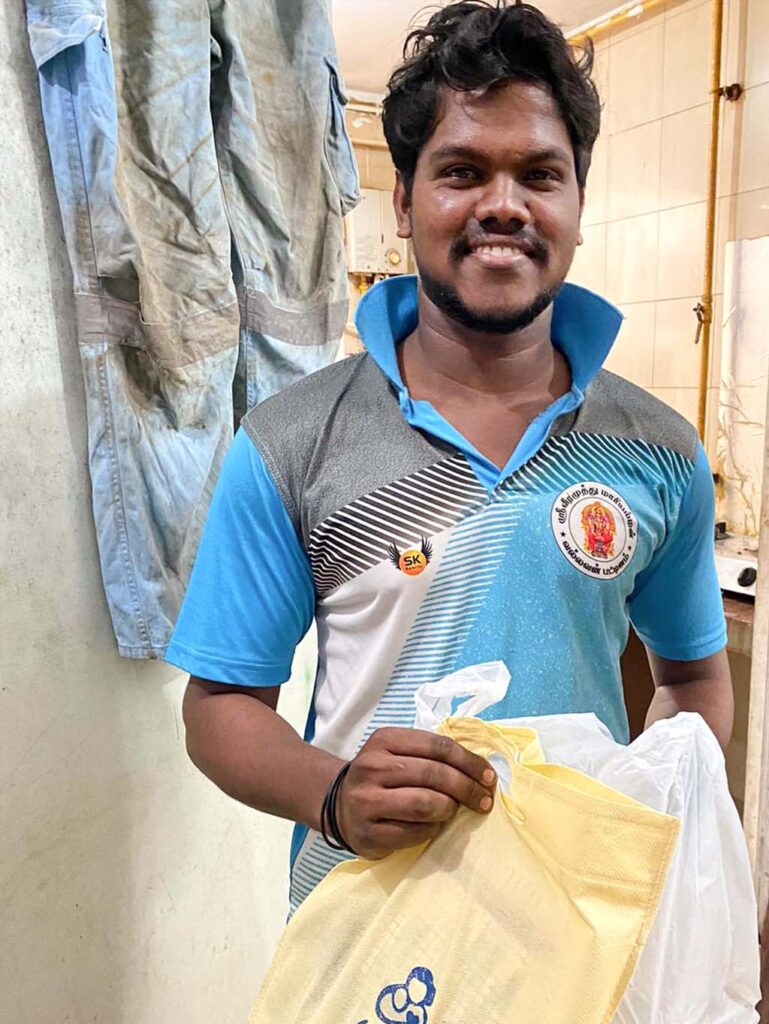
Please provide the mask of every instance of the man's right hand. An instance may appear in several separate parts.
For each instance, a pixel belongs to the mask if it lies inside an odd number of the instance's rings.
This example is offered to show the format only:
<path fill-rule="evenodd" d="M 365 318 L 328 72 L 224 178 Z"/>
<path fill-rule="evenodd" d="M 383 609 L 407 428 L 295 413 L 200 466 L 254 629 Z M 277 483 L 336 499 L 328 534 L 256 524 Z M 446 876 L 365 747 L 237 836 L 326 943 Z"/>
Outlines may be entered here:
<path fill-rule="evenodd" d="M 344 838 L 360 857 L 378 859 L 396 850 L 422 843 L 436 836 L 462 805 L 478 813 L 488 813 L 492 806 L 496 775 L 489 763 L 446 736 L 418 730 L 399 728 L 383 728 L 372 735 L 355 758 L 341 786 L 337 799 L 337 821 Z"/>

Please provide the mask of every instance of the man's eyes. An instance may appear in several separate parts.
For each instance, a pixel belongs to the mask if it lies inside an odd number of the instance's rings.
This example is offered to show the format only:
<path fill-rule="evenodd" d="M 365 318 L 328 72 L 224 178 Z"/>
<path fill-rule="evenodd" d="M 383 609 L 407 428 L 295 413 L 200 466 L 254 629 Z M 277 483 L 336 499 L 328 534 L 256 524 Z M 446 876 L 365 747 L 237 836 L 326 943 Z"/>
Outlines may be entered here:
<path fill-rule="evenodd" d="M 538 182 L 559 182 L 563 179 L 560 174 L 552 169 L 546 168 L 535 168 L 527 172 L 525 176 L 526 180 Z"/>
<path fill-rule="evenodd" d="M 473 182 L 480 181 L 484 176 L 479 169 L 464 165 L 458 165 L 442 170 L 440 176 L 444 178 L 462 182 Z M 560 183 L 563 179 L 563 175 L 553 168 L 530 168 L 523 173 L 522 180 L 528 183 Z"/>
<path fill-rule="evenodd" d="M 442 173 L 444 177 L 452 178 L 462 180 L 475 180 L 480 176 L 478 170 L 465 165 L 460 166 L 454 166 L 447 169 Z"/>

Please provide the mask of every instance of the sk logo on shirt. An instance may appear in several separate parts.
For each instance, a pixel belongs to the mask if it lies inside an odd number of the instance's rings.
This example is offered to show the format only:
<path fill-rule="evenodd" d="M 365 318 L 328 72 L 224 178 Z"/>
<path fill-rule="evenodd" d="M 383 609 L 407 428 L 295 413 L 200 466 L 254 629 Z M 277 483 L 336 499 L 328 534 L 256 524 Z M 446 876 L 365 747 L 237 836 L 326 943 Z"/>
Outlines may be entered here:
<path fill-rule="evenodd" d="M 408 576 L 415 576 L 421 574 L 430 562 L 433 553 L 432 544 L 423 536 L 420 549 L 410 548 L 401 553 L 393 541 L 389 546 L 388 553 L 390 560 L 394 566 Z"/>

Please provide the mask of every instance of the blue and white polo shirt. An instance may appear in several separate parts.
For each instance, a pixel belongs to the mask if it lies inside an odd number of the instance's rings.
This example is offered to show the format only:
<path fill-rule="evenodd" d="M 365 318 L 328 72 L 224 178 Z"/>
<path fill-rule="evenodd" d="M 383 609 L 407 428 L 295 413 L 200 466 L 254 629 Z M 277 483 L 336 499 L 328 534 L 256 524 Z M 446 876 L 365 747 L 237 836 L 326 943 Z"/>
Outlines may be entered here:
<path fill-rule="evenodd" d="M 571 365 L 573 388 L 532 421 L 503 470 L 484 457 L 427 402 L 412 400 L 400 376 L 395 347 L 417 324 L 417 280 L 402 276 L 377 285 L 360 301 L 357 322 L 367 352 L 323 369 L 261 404 L 246 417 L 225 462 L 167 660 L 199 678 L 243 686 L 273 686 L 287 681 L 295 648 L 315 617 L 320 655 L 306 739 L 348 760 L 377 727 L 413 725 L 415 688 L 471 664 L 502 659 L 512 675 L 508 693 L 483 716 L 493 718 L 594 711 L 621 742 L 628 738 L 619 663 L 631 620 L 642 641 L 663 658 L 694 661 L 721 650 L 727 638 L 713 555 L 714 491 L 708 463 L 691 424 L 643 390 L 600 368 L 622 323 L 620 313 L 604 299 L 573 285 L 564 285 L 555 302 L 551 337 Z M 300 902 L 340 858 L 316 834 L 298 826 L 292 852 L 292 906 Z"/>

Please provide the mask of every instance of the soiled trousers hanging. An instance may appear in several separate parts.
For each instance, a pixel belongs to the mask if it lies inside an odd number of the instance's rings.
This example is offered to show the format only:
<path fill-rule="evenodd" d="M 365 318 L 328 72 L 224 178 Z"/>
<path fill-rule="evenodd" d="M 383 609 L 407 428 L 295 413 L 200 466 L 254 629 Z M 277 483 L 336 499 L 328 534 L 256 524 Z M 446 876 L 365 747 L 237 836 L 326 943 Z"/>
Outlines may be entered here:
<path fill-rule="evenodd" d="M 347 310 L 341 217 L 357 202 L 358 176 L 343 116 L 344 100 L 326 0 L 27 0 L 29 38 L 39 72 L 45 125 L 75 287 L 79 340 L 85 379 L 93 504 L 103 580 L 121 655 L 138 658 L 162 658 L 185 587 L 212 489 L 235 422 L 251 406 L 334 358 Z"/>

